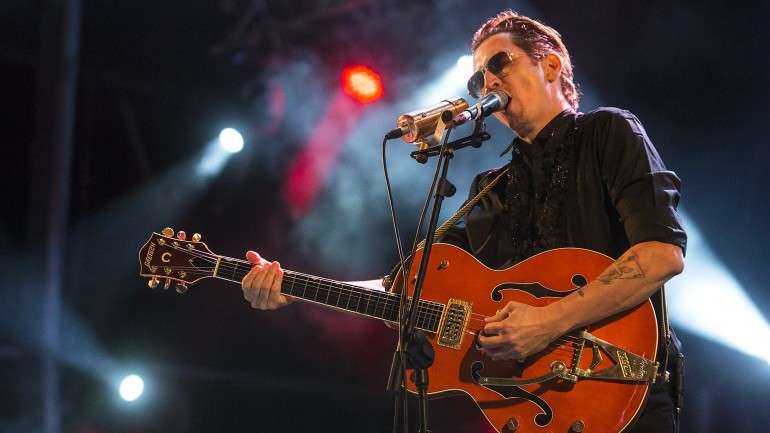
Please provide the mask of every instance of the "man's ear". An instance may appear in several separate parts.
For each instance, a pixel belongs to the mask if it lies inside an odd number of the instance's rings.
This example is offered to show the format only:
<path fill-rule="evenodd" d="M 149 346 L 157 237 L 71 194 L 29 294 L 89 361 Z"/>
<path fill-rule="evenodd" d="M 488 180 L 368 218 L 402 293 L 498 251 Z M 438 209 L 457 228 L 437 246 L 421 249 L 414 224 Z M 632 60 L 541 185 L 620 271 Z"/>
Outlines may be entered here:
<path fill-rule="evenodd" d="M 544 57 L 541 63 L 542 69 L 543 67 L 544 77 L 547 81 L 552 82 L 556 81 L 560 77 L 562 65 L 560 57 L 554 53 L 550 53 Z"/>

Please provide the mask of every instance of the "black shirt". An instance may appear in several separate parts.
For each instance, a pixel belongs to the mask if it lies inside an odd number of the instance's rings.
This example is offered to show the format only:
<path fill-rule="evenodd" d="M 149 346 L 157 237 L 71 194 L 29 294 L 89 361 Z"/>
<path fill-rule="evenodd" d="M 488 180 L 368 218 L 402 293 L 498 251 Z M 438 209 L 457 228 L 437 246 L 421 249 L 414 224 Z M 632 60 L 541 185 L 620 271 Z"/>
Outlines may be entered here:
<path fill-rule="evenodd" d="M 509 164 L 510 170 L 519 170 L 526 181 L 521 183 L 529 189 L 530 200 L 522 200 L 520 195 L 511 194 L 511 184 L 502 180 L 465 216 L 465 227 L 452 227 L 441 240 L 461 247 L 490 267 L 499 269 L 508 267 L 527 257 L 516 257 L 511 222 L 521 215 L 529 215 L 529 219 L 517 221 L 532 230 L 533 214 L 514 208 L 524 203 L 534 210 L 554 188 L 544 161 L 555 160 L 552 149 L 574 148 L 569 154 L 569 168 L 556 224 L 562 224 L 555 247 L 583 247 L 618 259 L 631 245 L 647 241 L 659 241 L 677 245 L 685 252 L 687 239 L 676 210 L 680 197 L 680 180 L 674 172 L 667 170 L 638 119 L 630 111 L 614 108 L 601 108 L 581 115 L 568 111 L 562 112 L 544 127 L 530 145 L 516 138 L 511 145 L 520 150 L 524 164 Z M 668 384 L 654 384 L 644 411 L 632 429 L 634 433 L 668 431 L 675 430 L 673 393 Z M 477 175 L 471 185 L 469 197 L 473 197 L 506 167 L 502 167 Z M 673 356 L 680 351 L 678 340 L 671 331 L 670 341 L 660 345 L 656 359 L 668 366 L 665 355 Z M 659 290 L 651 297 L 659 322 L 664 317 L 661 312 L 662 301 Z M 529 234 L 539 235 L 537 228 Z M 512 198 L 521 200 L 511 204 Z M 534 248 L 530 255 L 539 252 Z"/>
<path fill-rule="evenodd" d="M 574 149 L 571 153 L 562 210 L 558 217 L 563 224 L 564 234 L 556 247 L 582 247 L 600 252 L 617 259 L 632 245 L 647 241 L 660 241 L 680 246 L 684 253 L 686 246 L 686 236 L 676 209 L 680 196 L 680 180 L 674 172 L 667 170 L 638 119 L 626 110 L 604 107 L 585 114 L 577 114 L 568 110 L 561 113 L 545 126 L 530 145 L 516 138 L 513 145 L 520 149 L 526 167 L 511 165 L 511 169 L 522 170 L 531 183 L 534 200 L 529 200 L 532 207 L 548 193 L 549 183 L 543 167 L 544 152 L 570 137 Z M 454 244 L 464 249 L 492 268 L 505 268 L 519 261 L 514 255 L 510 209 L 520 203 L 509 203 L 506 181 L 501 181 L 465 216 L 465 227 L 453 227 L 440 241 Z M 469 197 L 473 196 L 501 171 L 502 167 L 478 174 L 471 185 Z"/>

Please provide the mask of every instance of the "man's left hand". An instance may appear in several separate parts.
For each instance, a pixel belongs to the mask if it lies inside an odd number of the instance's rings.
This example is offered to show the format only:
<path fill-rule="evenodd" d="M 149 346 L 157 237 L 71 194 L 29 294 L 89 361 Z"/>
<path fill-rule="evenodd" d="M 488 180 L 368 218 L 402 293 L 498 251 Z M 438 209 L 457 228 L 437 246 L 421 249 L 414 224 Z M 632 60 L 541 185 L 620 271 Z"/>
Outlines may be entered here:
<path fill-rule="evenodd" d="M 546 307 L 534 307 L 529 305 L 511 301 L 494 315 L 485 319 L 486 325 L 479 337 L 479 342 L 484 353 L 494 360 L 506 360 L 511 359 L 522 360 L 528 356 L 542 350 L 550 343 L 562 334 L 558 326 L 559 322 L 555 316 L 553 310 Z"/>

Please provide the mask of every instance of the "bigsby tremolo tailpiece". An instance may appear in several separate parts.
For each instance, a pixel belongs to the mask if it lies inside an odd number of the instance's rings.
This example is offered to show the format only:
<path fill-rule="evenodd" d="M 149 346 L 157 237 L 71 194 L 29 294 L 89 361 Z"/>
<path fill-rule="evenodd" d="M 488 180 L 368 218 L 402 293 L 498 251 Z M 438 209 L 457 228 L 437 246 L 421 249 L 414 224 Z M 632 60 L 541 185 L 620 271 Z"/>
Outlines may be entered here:
<path fill-rule="evenodd" d="M 574 347 L 575 352 L 572 369 L 561 361 L 555 361 L 550 364 L 551 371 L 540 376 L 527 378 L 497 378 L 481 376 L 478 372 L 474 372 L 474 380 L 481 386 L 517 386 L 540 383 L 555 379 L 576 382 L 580 379 L 598 379 L 628 382 L 654 382 L 658 377 L 659 363 L 622 349 L 608 342 L 598 338 L 585 330 L 574 336 L 581 340 Z M 592 360 L 588 369 L 582 369 L 578 367 L 582 352 L 586 344 L 590 344 L 592 351 Z M 616 364 L 612 366 L 598 371 L 594 370 L 602 361 L 601 351 L 605 351 Z"/>
<path fill-rule="evenodd" d="M 589 378 L 622 381 L 645 382 L 651 382 L 656 381 L 659 363 L 652 361 L 640 356 L 622 349 L 596 337 L 587 331 L 582 331 L 579 336 L 592 345 L 593 355 L 591 366 L 587 369 L 574 368 L 573 373 L 580 378 Z M 616 364 L 611 367 L 596 371 L 594 369 L 601 361 L 600 349 L 607 353 Z"/>

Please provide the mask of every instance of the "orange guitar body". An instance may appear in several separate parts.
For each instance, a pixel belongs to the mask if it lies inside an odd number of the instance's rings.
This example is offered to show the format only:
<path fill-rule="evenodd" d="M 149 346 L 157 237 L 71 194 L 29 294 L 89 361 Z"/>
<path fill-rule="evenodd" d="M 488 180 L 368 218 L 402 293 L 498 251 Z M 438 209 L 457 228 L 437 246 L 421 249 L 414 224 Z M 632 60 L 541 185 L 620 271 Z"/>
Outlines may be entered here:
<path fill-rule="evenodd" d="M 551 373 L 555 360 L 571 368 L 576 366 L 584 370 L 598 371 L 617 365 L 603 352 L 599 361 L 596 349 L 576 345 L 572 339 L 559 340 L 542 352 L 529 357 L 522 363 L 515 361 L 493 361 L 475 349 L 474 334 L 484 326 L 483 317 L 493 315 L 511 300 L 539 307 L 557 301 L 582 285 L 597 278 L 613 261 L 609 257 L 586 249 L 564 248 L 544 252 L 505 270 L 492 270 L 461 249 L 447 244 L 434 244 L 421 299 L 447 304 L 452 299 L 470 302 L 473 314 L 458 349 L 439 344 L 438 334 L 427 334 L 435 350 L 435 362 L 429 370 L 430 378 L 428 392 L 431 398 L 460 392 L 469 395 L 497 431 L 568 433 L 575 426 L 582 426 L 585 433 L 615 433 L 625 430 L 641 411 L 649 388 L 649 382 L 582 378 L 573 381 L 555 378 L 540 383 L 517 386 L 497 387 L 483 386 L 477 383 L 478 377 L 528 379 Z M 649 300 L 634 308 L 590 326 L 586 330 L 594 336 L 624 350 L 652 361 L 656 360 L 658 333 L 655 312 Z M 409 278 L 410 295 L 414 287 L 416 264 Z M 419 263 L 423 251 L 419 251 L 413 263 Z M 408 388 L 414 393 L 414 384 L 409 381 Z M 392 287 L 401 287 L 398 279 Z"/>

